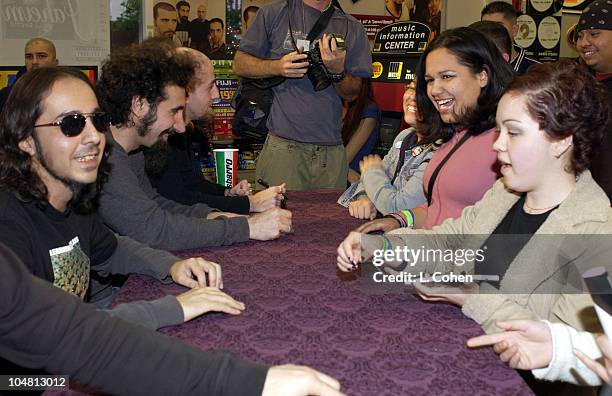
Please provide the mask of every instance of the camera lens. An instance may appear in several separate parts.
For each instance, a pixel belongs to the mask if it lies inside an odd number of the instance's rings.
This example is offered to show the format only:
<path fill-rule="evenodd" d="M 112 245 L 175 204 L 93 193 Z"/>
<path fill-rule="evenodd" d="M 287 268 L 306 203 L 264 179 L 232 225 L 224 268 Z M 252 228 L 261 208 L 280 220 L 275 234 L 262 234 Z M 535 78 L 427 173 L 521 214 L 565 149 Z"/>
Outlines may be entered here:
<path fill-rule="evenodd" d="M 314 47 L 308 54 L 309 67 L 307 71 L 307 75 L 312 84 L 315 91 L 320 91 L 326 88 L 331 84 L 331 79 L 327 76 L 327 71 L 323 63 L 320 52 L 320 49 L 317 42 Z"/>

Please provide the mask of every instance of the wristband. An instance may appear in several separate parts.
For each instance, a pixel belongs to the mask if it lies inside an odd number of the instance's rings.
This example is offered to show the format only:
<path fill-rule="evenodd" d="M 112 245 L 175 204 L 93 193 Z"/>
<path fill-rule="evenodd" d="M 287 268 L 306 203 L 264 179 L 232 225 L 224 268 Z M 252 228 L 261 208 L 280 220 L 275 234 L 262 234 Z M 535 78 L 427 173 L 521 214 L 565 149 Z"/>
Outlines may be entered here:
<path fill-rule="evenodd" d="M 404 219 L 405 217 L 406 223 L 405 227 L 408 228 L 413 228 L 414 226 L 414 213 L 409 209 L 407 210 L 402 210 L 399 212 Z"/>
<path fill-rule="evenodd" d="M 385 218 L 391 218 L 397 221 L 400 227 L 402 228 L 406 228 L 407 226 L 406 220 L 400 215 L 396 213 L 391 213 L 382 217 Z"/>
<path fill-rule="evenodd" d="M 383 234 L 378 236 L 382 239 L 383 244 L 382 251 L 386 251 L 391 249 L 392 248 L 390 240 Z"/>

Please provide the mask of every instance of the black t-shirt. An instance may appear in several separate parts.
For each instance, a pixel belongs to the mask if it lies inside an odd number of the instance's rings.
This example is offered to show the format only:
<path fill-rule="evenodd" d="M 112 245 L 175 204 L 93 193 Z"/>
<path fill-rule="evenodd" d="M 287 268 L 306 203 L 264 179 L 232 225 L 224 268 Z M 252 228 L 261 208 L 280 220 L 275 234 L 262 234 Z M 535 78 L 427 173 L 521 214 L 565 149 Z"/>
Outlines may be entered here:
<path fill-rule="evenodd" d="M 529 214 L 524 211 L 525 196 L 523 195 L 512 207 L 483 245 L 486 246 L 486 251 L 485 260 L 476 263 L 475 269 L 475 273 L 479 275 L 497 275 L 501 281 L 509 266 L 523 248 L 546 220 L 550 214 L 556 207 L 542 214 Z M 498 286 L 499 282 L 491 281 L 492 285 Z M 499 236 L 504 234 L 504 238 Z"/>
<path fill-rule="evenodd" d="M 46 205 L 44 209 L 39 208 L 36 204 L 19 200 L 13 193 L 0 187 L 0 240 L 21 258 L 28 269 L 35 275 L 50 282 L 68 292 L 84 298 L 89 287 L 90 271 L 95 272 L 95 267 L 108 259 L 116 250 L 117 240 L 113 233 L 101 222 L 96 214 L 79 214 L 69 208 L 63 213 L 58 211 L 50 205 Z"/>
<path fill-rule="evenodd" d="M 190 23 L 190 21 L 186 20 L 188 21 L 179 20 L 177 24 L 176 31 L 189 31 Z"/>
<path fill-rule="evenodd" d="M 210 21 L 208 20 L 201 21 L 198 19 L 193 19 L 189 24 L 188 30 L 191 41 L 191 47 L 198 50 L 202 52 L 205 50 L 208 45 L 208 38 L 210 27 Z"/>

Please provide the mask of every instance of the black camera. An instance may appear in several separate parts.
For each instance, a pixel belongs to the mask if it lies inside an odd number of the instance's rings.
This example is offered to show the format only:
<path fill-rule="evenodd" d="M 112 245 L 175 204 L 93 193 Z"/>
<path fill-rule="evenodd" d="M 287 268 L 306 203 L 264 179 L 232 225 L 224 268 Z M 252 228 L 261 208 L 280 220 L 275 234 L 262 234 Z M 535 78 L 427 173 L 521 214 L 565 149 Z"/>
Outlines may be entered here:
<path fill-rule="evenodd" d="M 315 91 L 320 91 L 328 87 L 333 82 L 328 71 L 323 62 L 318 41 L 317 41 L 312 49 L 308 52 L 306 52 L 307 56 L 307 61 L 310 63 L 306 73 L 313 86 Z M 336 40 L 338 49 L 343 50 L 345 49 L 345 41 L 343 35 L 336 33 L 328 35 Z"/>

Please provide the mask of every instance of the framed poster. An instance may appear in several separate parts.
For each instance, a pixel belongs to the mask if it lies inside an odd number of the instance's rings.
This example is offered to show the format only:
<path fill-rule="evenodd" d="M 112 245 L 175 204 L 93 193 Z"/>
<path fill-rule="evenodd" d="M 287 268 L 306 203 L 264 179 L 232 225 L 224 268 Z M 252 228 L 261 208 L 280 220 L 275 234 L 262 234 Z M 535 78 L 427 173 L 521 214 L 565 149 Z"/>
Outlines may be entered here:
<path fill-rule="evenodd" d="M 232 59 L 235 52 L 236 41 L 235 36 L 240 33 L 240 27 L 234 21 L 234 14 L 239 14 L 239 10 L 234 10 L 226 1 L 200 0 L 183 1 L 171 0 L 167 1 L 153 0 L 148 0 L 146 12 L 147 36 L 152 37 L 166 37 L 174 41 L 176 45 L 189 47 L 199 50 L 211 59 L 216 60 Z"/>

